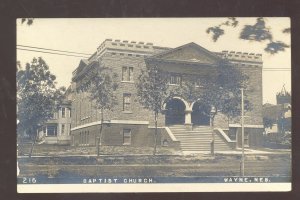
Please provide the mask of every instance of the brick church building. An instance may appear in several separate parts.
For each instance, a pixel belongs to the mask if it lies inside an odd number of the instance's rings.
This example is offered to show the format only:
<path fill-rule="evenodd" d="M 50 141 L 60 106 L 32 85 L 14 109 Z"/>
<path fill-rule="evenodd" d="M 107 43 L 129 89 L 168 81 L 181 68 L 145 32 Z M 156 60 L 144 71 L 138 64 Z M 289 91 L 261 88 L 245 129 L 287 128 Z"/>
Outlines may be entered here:
<path fill-rule="evenodd" d="M 154 130 L 153 113 L 147 110 L 139 103 L 135 84 L 141 70 L 146 68 L 146 65 L 155 63 L 158 67 L 171 74 L 169 84 L 180 87 L 181 83 L 190 79 L 195 75 L 199 77 L 212 75 L 211 69 L 216 68 L 223 59 L 228 60 L 249 76 L 247 94 L 247 99 L 252 103 L 253 107 L 251 111 L 246 112 L 245 123 L 245 145 L 251 148 L 262 146 L 263 121 L 262 116 L 262 55 L 258 54 L 228 51 L 212 52 L 194 43 L 189 43 L 176 48 L 171 48 L 156 46 L 150 43 L 106 39 L 98 48 L 96 52 L 87 60 L 82 59 L 73 73 L 72 82 L 72 98 L 71 144 L 77 146 L 89 146 L 96 145 L 100 127 L 100 111 L 95 108 L 94 102 L 90 101 L 88 92 L 79 91 L 83 79 L 92 68 L 99 66 L 99 59 L 118 76 L 118 82 L 117 96 L 118 104 L 114 107 L 113 111 L 105 112 L 103 128 L 102 145 L 144 147 L 154 145 Z M 158 146 L 173 148 L 184 151 L 210 151 L 210 143 L 214 139 L 215 151 L 223 151 L 240 147 L 241 141 L 241 126 L 239 120 L 230 121 L 222 114 L 216 115 L 213 128 L 210 124 L 210 118 L 202 114 L 201 102 L 190 102 L 179 96 L 165 102 L 164 111 L 159 117 L 159 127 Z"/>

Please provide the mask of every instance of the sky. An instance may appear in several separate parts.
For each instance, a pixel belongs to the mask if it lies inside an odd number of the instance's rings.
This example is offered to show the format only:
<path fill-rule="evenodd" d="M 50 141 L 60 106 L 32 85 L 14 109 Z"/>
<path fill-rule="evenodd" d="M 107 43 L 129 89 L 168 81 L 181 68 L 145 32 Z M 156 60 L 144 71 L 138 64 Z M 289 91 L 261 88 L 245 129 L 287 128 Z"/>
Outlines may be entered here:
<path fill-rule="evenodd" d="M 44 48 L 92 54 L 96 51 L 97 47 L 106 39 L 119 39 L 121 40 L 150 42 L 157 46 L 161 46 L 174 48 L 190 42 L 194 42 L 211 51 L 221 51 L 223 50 L 259 53 L 263 54 L 263 68 L 291 68 L 291 50 L 289 47 L 283 52 L 273 55 L 263 52 L 267 42 L 251 42 L 239 39 L 240 30 L 247 24 L 253 25 L 256 21 L 256 18 L 237 18 L 239 25 L 235 28 L 229 27 L 225 27 L 225 34 L 219 38 L 218 42 L 213 42 L 211 35 L 206 33 L 206 28 L 218 25 L 226 20 L 226 18 L 124 18 L 120 19 L 114 18 L 90 18 L 78 19 L 58 18 L 52 19 L 42 18 L 44 19 L 35 18 L 33 24 L 30 26 L 21 23 L 20 19 L 16 20 L 17 30 L 17 45 L 23 45 Z M 31 62 L 34 57 L 42 57 L 49 66 L 50 70 L 57 78 L 57 85 L 67 87 L 70 85 L 73 71 L 77 68 L 81 58 L 61 55 L 54 55 L 43 53 L 17 50 L 17 60 L 21 62 L 23 68 L 27 62 Z M 276 93 L 281 91 L 283 84 L 287 91 L 291 91 L 291 70 L 283 71 L 263 71 L 263 103 L 269 103 L 276 104 Z M 290 18 L 266 18 L 266 23 L 273 35 L 274 40 L 278 41 L 282 41 L 290 45 L 290 34 L 283 34 L 282 30 L 290 26 Z"/>

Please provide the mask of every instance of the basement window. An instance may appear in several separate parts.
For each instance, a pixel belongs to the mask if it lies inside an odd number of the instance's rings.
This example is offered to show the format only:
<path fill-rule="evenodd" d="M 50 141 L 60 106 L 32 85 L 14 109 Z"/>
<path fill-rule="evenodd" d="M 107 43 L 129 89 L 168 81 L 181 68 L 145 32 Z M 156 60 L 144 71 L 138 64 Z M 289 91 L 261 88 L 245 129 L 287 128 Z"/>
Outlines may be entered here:
<path fill-rule="evenodd" d="M 123 145 L 131 145 L 131 129 L 123 129 Z"/>

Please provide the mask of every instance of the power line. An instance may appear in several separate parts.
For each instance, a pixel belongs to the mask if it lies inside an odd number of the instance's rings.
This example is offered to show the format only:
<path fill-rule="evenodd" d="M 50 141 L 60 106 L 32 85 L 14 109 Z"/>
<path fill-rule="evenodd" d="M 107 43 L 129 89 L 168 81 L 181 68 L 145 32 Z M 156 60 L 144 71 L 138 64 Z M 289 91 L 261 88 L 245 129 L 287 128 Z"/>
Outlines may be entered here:
<path fill-rule="evenodd" d="M 263 71 L 270 71 L 274 70 L 287 71 L 291 71 L 291 68 L 262 68 Z"/>
<path fill-rule="evenodd" d="M 66 54 L 58 53 L 50 52 L 35 50 L 30 49 L 16 48 L 19 50 L 29 51 L 36 52 L 45 53 L 57 55 L 71 56 L 76 57 L 84 58 L 88 58 L 90 57 L 76 55 Z"/>
<path fill-rule="evenodd" d="M 276 68 L 283 69 L 290 69 L 290 67 L 281 67 L 277 66 L 279 67 L 275 66 L 277 67 L 271 66 L 267 66 L 269 67 L 266 66 L 262 68 L 265 69 L 270 69 L 274 68 L 278 69 Z"/>
<path fill-rule="evenodd" d="M 261 70 L 264 71 L 292 71 L 288 69 L 286 69 L 282 70 L 284 69 L 273 69 L 271 70 Z"/>
<path fill-rule="evenodd" d="M 90 57 L 91 54 L 76 52 L 68 51 L 60 50 L 45 48 L 38 47 L 23 45 L 18 45 L 16 46 L 31 48 L 39 49 L 43 50 L 47 50 L 60 52 L 78 54 L 89 55 Z"/>
<path fill-rule="evenodd" d="M 291 68 L 264 68 L 261 70 L 291 70 Z"/>
<path fill-rule="evenodd" d="M 71 51 L 58 50 L 54 49 L 44 48 L 31 46 L 25 45 L 16 45 L 22 47 L 26 47 L 25 49 L 23 48 L 16 48 L 19 50 L 29 51 L 36 52 L 52 54 L 56 55 L 60 55 L 69 56 L 85 58 L 90 58 L 86 56 L 74 55 L 70 55 L 73 54 L 79 54 L 88 55 L 90 56 L 91 54 L 75 52 Z M 287 68 L 277 67 L 279 68 L 271 67 L 266 67 L 261 69 L 263 70 L 261 71 L 291 71 L 291 68 Z M 68 53 L 68 54 L 57 53 L 53 52 L 48 52 L 51 51 L 52 51 Z M 48 50 L 48 51 L 44 51 L 36 50 L 34 49 Z M 26 49 L 28 48 L 33 48 L 31 49 Z"/>

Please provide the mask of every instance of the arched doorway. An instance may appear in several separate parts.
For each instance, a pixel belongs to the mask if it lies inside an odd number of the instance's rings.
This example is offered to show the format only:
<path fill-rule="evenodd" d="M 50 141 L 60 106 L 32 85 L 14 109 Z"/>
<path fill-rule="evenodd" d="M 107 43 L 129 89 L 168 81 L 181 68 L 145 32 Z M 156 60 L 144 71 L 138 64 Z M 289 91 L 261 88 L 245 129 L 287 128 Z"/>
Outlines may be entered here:
<path fill-rule="evenodd" d="M 166 103 L 166 108 L 165 121 L 166 125 L 184 124 L 185 122 L 185 106 L 184 102 L 179 99 L 174 98 L 170 100 Z"/>
<path fill-rule="evenodd" d="M 191 113 L 192 123 L 193 125 L 208 126 L 210 125 L 210 119 L 209 114 L 211 109 L 210 108 L 210 107 L 204 105 L 199 102 L 195 102 L 192 108 L 192 115 Z"/>

